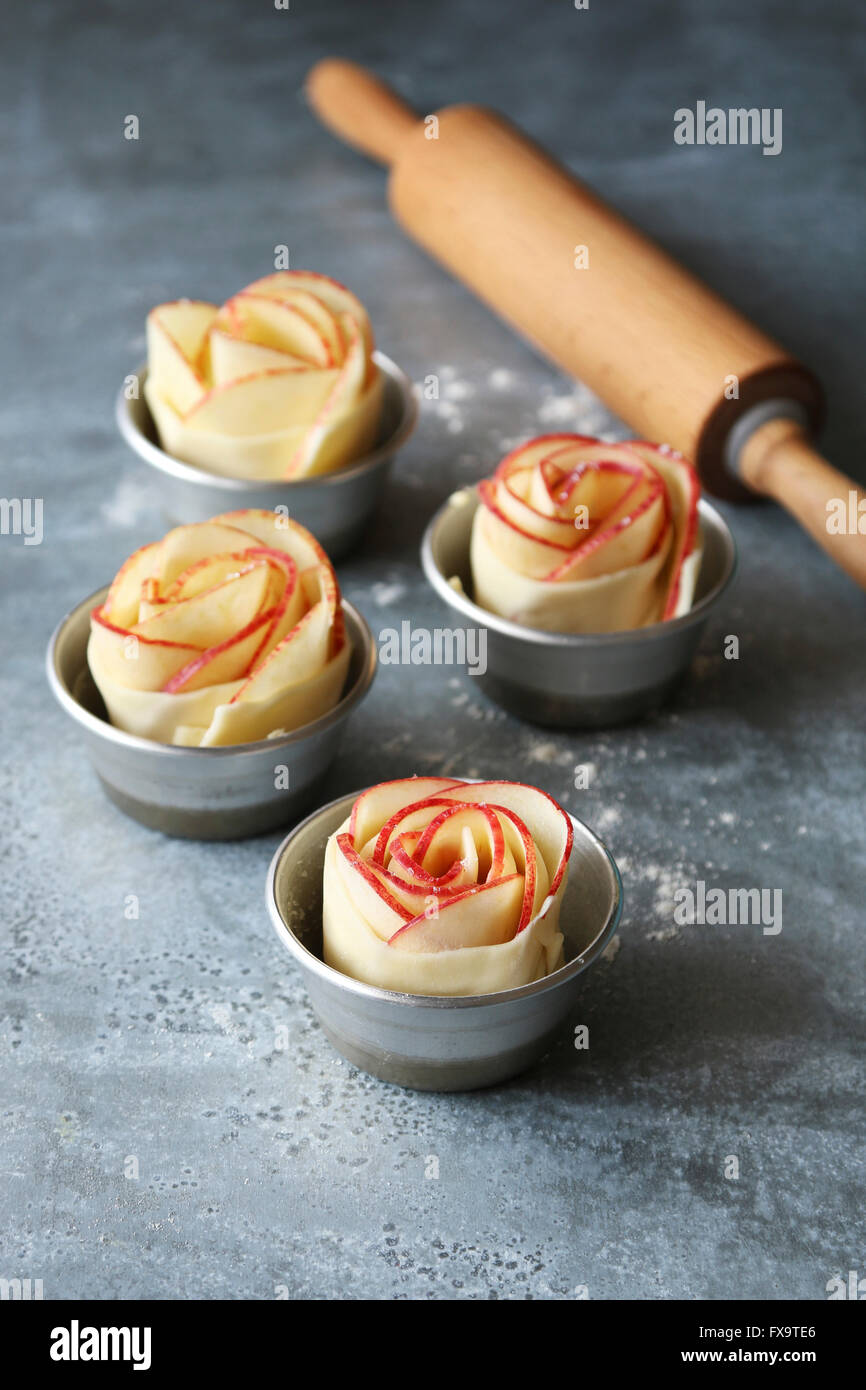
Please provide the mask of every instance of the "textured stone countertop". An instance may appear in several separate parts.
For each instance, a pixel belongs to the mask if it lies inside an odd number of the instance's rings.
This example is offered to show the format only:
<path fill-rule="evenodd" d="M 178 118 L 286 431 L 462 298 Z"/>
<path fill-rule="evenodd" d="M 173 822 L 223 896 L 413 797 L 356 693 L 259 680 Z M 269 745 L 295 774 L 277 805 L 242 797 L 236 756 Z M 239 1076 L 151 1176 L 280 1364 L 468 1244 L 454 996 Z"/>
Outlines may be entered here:
<path fill-rule="evenodd" d="M 2 1277 L 42 1278 L 45 1297 L 272 1297 L 497 1298 L 822 1297 L 833 1274 L 865 1266 L 863 1215 L 864 598 L 776 508 L 725 509 L 740 545 L 740 579 L 708 631 L 693 676 L 673 706 L 642 724 L 601 734 L 543 732 L 508 718 L 451 669 L 383 666 L 321 798 L 413 771 L 532 779 L 603 834 L 621 863 L 628 901 L 616 951 L 586 974 L 578 1015 L 591 1029 L 588 1053 L 563 1043 L 534 1071 L 494 1091 L 454 1096 L 405 1093 L 355 1072 L 332 1051 L 266 918 L 262 884 L 278 835 L 234 845 L 174 842 L 125 819 L 103 796 L 72 727 L 53 702 L 43 675 L 44 646 L 57 619 L 163 527 L 151 481 L 115 433 L 111 398 L 143 353 L 143 317 L 154 302 L 186 295 L 217 300 L 272 267 L 274 246 L 349 283 L 367 301 L 380 343 L 418 381 L 436 372 L 443 388 L 397 463 L 380 518 L 339 578 L 374 628 L 443 622 L 416 558 L 425 520 L 452 488 L 488 472 L 508 443 L 553 427 L 626 434 L 586 390 L 556 374 L 400 234 L 385 211 L 383 174 L 320 130 L 299 95 L 309 63 L 333 50 L 379 68 L 423 111 L 468 98 L 501 107 L 823 374 L 829 394 L 828 454 L 863 478 L 862 388 L 863 32 L 853 3 L 604 4 L 352 4 L 106 4 L 75 10 L 54 2 L 7 12 L 3 49 L 4 329 L 1 339 L 3 494 L 44 498 L 44 543 L 2 536 L 2 927 Z M 674 145 L 672 112 L 697 101 L 784 109 L 784 152 Z M 783 890 L 784 929 L 675 927 L 672 894 L 702 877 L 709 884 Z M 574 790 L 575 765 L 592 765 L 589 789 Z M 722 658 L 727 633 L 740 636 L 740 660 Z M 122 138 L 126 115 L 140 117 L 140 140 Z M 127 894 L 140 899 L 139 921 L 124 919 Z M 289 1051 L 274 1050 L 280 1026 L 289 1026 Z"/>

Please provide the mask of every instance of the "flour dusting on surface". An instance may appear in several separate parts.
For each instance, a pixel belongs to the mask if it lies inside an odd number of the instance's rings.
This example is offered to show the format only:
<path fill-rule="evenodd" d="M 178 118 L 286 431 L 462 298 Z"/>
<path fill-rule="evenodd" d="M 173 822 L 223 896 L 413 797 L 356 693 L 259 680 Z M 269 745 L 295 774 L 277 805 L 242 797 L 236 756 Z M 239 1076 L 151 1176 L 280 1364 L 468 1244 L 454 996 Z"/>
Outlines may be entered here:
<path fill-rule="evenodd" d="M 462 433 L 467 422 L 464 404 L 474 396 L 476 387 L 471 383 L 458 377 L 456 369 L 453 365 L 443 365 L 430 375 L 438 380 L 438 396 L 432 399 L 422 394 L 422 400 L 445 425 L 447 431 L 452 434 Z"/>
<path fill-rule="evenodd" d="M 605 806 L 594 818 L 594 823 L 596 828 L 602 833 L 608 832 L 620 825 L 622 818 L 622 814 L 620 808 L 615 806 Z"/>
<path fill-rule="evenodd" d="M 675 926 L 650 932 L 646 935 L 649 941 L 660 943 L 666 942 L 674 939 L 679 936 L 679 928 Z"/>
<path fill-rule="evenodd" d="M 147 512 L 152 503 L 152 491 L 144 485 L 131 479 L 122 479 L 117 485 L 113 494 L 108 500 L 102 503 L 100 509 L 103 520 L 110 526 L 126 529 L 130 529 L 138 523 L 142 514 Z"/>
<path fill-rule="evenodd" d="M 399 582 L 393 582 L 377 581 L 372 586 L 372 597 L 377 606 L 385 607 L 394 603 L 406 593 L 405 585 Z"/>

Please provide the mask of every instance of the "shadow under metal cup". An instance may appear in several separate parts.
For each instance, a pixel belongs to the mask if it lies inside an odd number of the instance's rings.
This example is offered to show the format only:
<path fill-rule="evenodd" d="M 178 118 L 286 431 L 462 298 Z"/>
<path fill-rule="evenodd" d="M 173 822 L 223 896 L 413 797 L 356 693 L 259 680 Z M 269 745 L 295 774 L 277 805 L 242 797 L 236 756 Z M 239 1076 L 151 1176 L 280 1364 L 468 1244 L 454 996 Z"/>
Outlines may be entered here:
<path fill-rule="evenodd" d="M 383 406 L 379 435 L 375 449 L 364 457 L 332 473 L 305 480 L 250 480 L 227 477 L 180 460 L 163 451 L 143 390 L 147 374 L 146 365 L 137 369 L 138 397 L 128 400 L 125 386 L 117 393 L 116 418 L 123 439 L 156 474 L 163 511 L 172 524 L 198 523 L 230 510 L 286 507 L 289 516 L 309 529 L 334 561 L 343 557 L 359 542 L 378 505 L 394 458 L 413 432 L 419 411 L 411 381 L 391 359 L 377 351 L 373 357 L 384 378 Z"/>
<path fill-rule="evenodd" d="M 325 805 L 295 828 L 278 849 L 270 866 L 266 894 L 268 908 L 277 935 L 301 969 L 313 1008 L 330 1043 L 353 1065 L 385 1081 L 417 1090 L 458 1091 L 493 1085 L 522 1072 L 549 1051 L 571 1013 L 581 989 L 580 975 L 597 959 L 616 930 L 622 912 L 622 885 L 617 866 L 606 847 L 587 826 L 573 818 L 574 842 L 560 916 L 566 963 L 546 978 L 518 988 L 479 996 L 427 996 L 394 992 L 356 981 L 324 963 L 322 937 L 322 884 L 325 849 L 328 838 L 348 816 L 359 792 Z"/>
<path fill-rule="evenodd" d="M 108 591 L 105 587 L 79 604 L 56 628 L 47 651 L 47 676 L 56 700 L 77 724 L 93 766 L 109 798 L 128 815 L 147 826 L 173 836 L 205 840 L 236 840 L 289 824 L 310 807 L 318 783 L 338 753 L 347 718 L 368 692 L 376 671 L 375 643 L 364 619 L 350 603 L 343 601 L 346 632 L 352 651 L 345 689 L 339 703 L 318 719 L 290 733 L 252 743 L 210 748 L 173 746 L 129 734 L 110 724 L 102 699 L 88 667 L 86 654 L 92 609 L 102 603 Z"/>
<path fill-rule="evenodd" d="M 735 571 L 736 555 L 732 534 L 719 512 L 702 498 L 699 507 L 703 555 L 692 609 L 680 617 L 635 630 L 595 634 L 565 634 L 527 627 L 483 609 L 471 599 L 470 540 L 473 520 L 480 502 L 477 488 L 465 488 L 452 495 L 432 518 L 423 538 L 421 555 L 425 576 L 461 624 L 486 631 L 486 671 L 473 673 L 471 678 L 491 699 L 520 718 L 546 727 L 601 728 L 623 723 L 646 714 L 668 699 L 689 668 L 711 612 L 721 598 Z M 459 579 L 462 590 L 450 581 Z"/>

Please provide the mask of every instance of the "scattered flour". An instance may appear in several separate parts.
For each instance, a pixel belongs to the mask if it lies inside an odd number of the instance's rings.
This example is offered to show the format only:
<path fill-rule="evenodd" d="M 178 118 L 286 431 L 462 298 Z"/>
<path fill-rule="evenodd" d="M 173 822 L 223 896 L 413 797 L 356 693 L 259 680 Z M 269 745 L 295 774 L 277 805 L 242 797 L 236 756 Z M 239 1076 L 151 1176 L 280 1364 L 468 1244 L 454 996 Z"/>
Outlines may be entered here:
<path fill-rule="evenodd" d="M 547 427 L 566 427 L 570 431 L 598 436 L 610 425 L 610 416 L 599 400 L 586 388 L 578 385 L 564 394 L 558 394 L 553 387 L 547 387 L 538 408 L 537 417 L 541 424 Z"/>
<path fill-rule="evenodd" d="M 573 751 L 560 747 L 554 740 L 542 739 L 531 740 L 524 755 L 527 761 L 564 767 L 573 765 L 574 761 Z"/>
<path fill-rule="evenodd" d="M 682 864 L 670 866 L 639 860 L 634 866 L 627 856 L 618 854 L 617 858 L 623 877 L 635 882 L 649 883 L 653 888 L 653 916 L 662 923 L 671 923 L 659 927 L 647 933 L 647 940 L 661 944 L 675 939 L 680 935 L 680 927 L 672 922 L 673 914 L 676 906 L 675 897 L 676 892 L 694 879 L 695 875 Z"/>
<path fill-rule="evenodd" d="M 380 745 L 381 751 L 387 753 L 394 753 L 400 751 L 412 742 L 413 735 L 408 730 L 394 735 Z"/>
<path fill-rule="evenodd" d="M 405 585 L 399 582 L 389 582 L 380 581 L 373 584 L 372 589 L 373 601 L 380 607 L 385 607 L 394 603 L 406 593 Z"/>
<path fill-rule="evenodd" d="M 679 937 L 679 928 L 675 926 L 647 933 L 647 940 L 662 943 Z"/>
<path fill-rule="evenodd" d="M 103 520 L 110 526 L 126 529 L 130 529 L 136 525 L 142 513 L 146 512 L 152 504 L 152 492 L 144 485 L 127 477 L 118 483 L 112 496 L 107 501 L 102 503 L 100 509 Z"/>
<path fill-rule="evenodd" d="M 675 893 L 689 880 L 681 868 L 670 869 L 659 866 L 653 866 L 656 871 L 654 880 L 655 888 L 654 910 L 659 917 L 672 917 L 676 904 L 675 899 Z"/>
<path fill-rule="evenodd" d="M 454 434 L 462 433 L 465 427 L 465 422 L 463 413 L 455 402 L 441 399 L 434 403 L 435 412 L 440 419 L 444 421 L 448 432 Z"/>
<path fill-rule="evenodd" d="M 612 963 L 618 954 L 621 947 L 621 938 L 617 933 L 609 942 L 601 954 L 601 959 L 608 963 Z"/>
<path fill-rule="evenodd" d="M 456 402 L 469 399 L 475 394 L 475 387 L 469 382 L 458 380 L 453 380 L 445 383 L 444 390 L 444 395 L 447 400 Z"/>
<path fill-rule="evenodd" d="M 517 374 L 511 370 L 506 368 L 497 368 L 490 372 L 488 379 L 488 385 L 494 390 L 503 392 L 511 390 L 517 385 L 518 379 Z"/>
<path fill-rule="evenodd" d="M 531 745 L 527 751 L 527 757 L 529 761 L 545 763 L 550 763 L 555 760 L 557 752 L 556 744 L 552 741 L 541 741 Z"/>
<path fill-rule="evenodd" d="M 438 396 L 430 400 L 421 390 L 422 403 L 428 406 L 439 419 L 443 421 L 448 432 L 454 434 L 462 433 L 466 427 L 467 420 L 463 404 L 474 396 L 476 387 L 469 382 L 457 377 L 456 367 L 450 365 L 443 365 L 430 375 L 438 380 Z"/>

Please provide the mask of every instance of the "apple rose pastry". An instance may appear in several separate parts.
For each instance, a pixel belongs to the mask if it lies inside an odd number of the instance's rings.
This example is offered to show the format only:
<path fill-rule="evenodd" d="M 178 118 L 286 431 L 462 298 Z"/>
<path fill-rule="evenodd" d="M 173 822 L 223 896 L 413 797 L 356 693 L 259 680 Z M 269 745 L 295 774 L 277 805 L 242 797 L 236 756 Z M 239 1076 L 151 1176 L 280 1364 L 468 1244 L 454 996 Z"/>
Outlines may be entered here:
<path fill-rule="evenodd" d="M 217 473 L 245 479 L 301 479 L 329 473 L 364 455 L 375 442 L 382 404 L 383 378 L 372 358 L 373 336 L 366 310 L 354 294 L 328 277 L 305 271 L 280 271 L 253 283 L 221 306 L 186 299 L 154 307 L 147 319 L 148 373 L 144 392 L 164 449 L 175 457 Z"/>
<path fill-rule="evenodd" d="M 325 963 L 360 981 L 396 991 L 429 995 L 475 995 L 521 986 L 544 977 L 563 963 L 562 937 L 557 926 L 574 831 L 567 813 L 545 793 L 527 785 L 508 782 L 471 783 L 437 778 L 409 778 L 375 786 L 358 797 L 350 816 L 327 842 L 324 867 L 323 930 Z"/>
<path fill-rule="evenodd" d="M 505 457 L 493 476 L 480 483 L 481 504 L 474 519 L 471 543 L 471 565 L 475 602 L 492 612 L 528 626 L 562 633 L 598 633 L 637 628 L 681 615 L 690 609 L 701 559 L 698 519 L 699 484 L 694 468 L 671 448 L 640 442 L 608 444 L 572 433 L 535 438 Z"/>
<path fill-rule="evenodd" d="M 130 733 L 173 745 L 220 746 L 250 742 L 300 727 L 330 710 L 341 697 L 350 657 L 336 575 L 323 549 L 304 527 L 270 511 L 242 510 L 171 530 L 164 538 L 135 552 L 117 574 L 102 605 L 93 610 L 87 660 L 113 724 Z"/>

